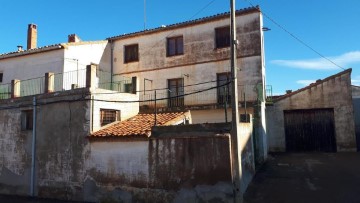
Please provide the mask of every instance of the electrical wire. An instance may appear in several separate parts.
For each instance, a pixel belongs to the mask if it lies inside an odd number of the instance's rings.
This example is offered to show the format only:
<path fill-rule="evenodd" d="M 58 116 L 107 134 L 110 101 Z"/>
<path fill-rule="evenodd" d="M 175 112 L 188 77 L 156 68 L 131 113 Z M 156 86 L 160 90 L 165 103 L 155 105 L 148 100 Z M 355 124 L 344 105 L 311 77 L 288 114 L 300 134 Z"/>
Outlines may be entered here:
<path fill-rule="evenodd" d="M 261 12 L 260 8 L 257 8 L 263 15 L 264 16 L 277 26 L 286 33 L 288 34 L 297 41 L 324 59 L 328 61 L 337 67 L 343 70 L 345 70 L 346 69 L 342 67 L 333 61 L 329 58 L 325 56 L 313 48 L 298 37 L 294 34 L 289 31 L 283 26 L 276 21 L 268 15 L 262 11 Z M 243 0 L 249 3 L 250 5 L 254 7 L 250 0 Z"/>
<path fill-rule="evenodd" d="M 210 83 L 225 81 L 229 81 L 225 79 L 223 80 L 214 80 L 198 83 L 182 86 L 183 87 L 188 87 L 200 85 Z M 151 92 L 157 90 L 155 91 L 162 90 L 169 90 L 169 88 L 159 88 L 155 89 L 143 90 L 135 91 L 140 93 L 143 92 Z M 102 93 L 92 93 L 93 95 L 102 94 L 117 94 L 120 92 L 106 92 Z"/>
<path fill-rule="evenodd" d="M 165 40 L 176 31 L 175 30 L 171 31 L 167 36 L 166 34 L 166 37 L 160 40 L 159 40 L 152 46 L 147 50 L 142 53 L 144 55 L 145 55 L 149 52 L 153 50 L 153 48 L 157 46 Z M 212 0 L 203 7 L 188 19 L 187 21 L 190 21 L 191 20 L 207 8 L 217 0 Z M 146 31 L 147 30 L 143 31 L 146 32 Z"/>
<path fill-rule="evenodd" d="M 82 94 L 80 98 L 74 99 L 69 100 L 69 99 L 64 100 L 60 100 L 48 102 L 41 102 L 42 98 L 38 100 L 36 106 L 40 106 L 54 104 L 59 103 L 85 101 L 97 101 L 101 102 L 118 103 L 135 103 L 148 102 L 152 102 L 164 100 L 177 98 L 181 97 L 185 97 L 191 95 L 200 93 L 215 89 L 229 85 L 231 81 L 228 82 L 223 84 L 200 90 L 184 94 L 172 96 L 161 98 L 144 100 L 126 101 L 115 100 L 115 101 L 96 99 L 87 98 L 87 97 L 92 95 L 92 93 L 88 94 Z M 33 103 L 29 100 L 29 104 L 25 104 L 14 106 L 0 107 L 0 110 L 5 110 L 16 109 L 20 108 L 33 107 Z M 63 97 L 67 96 L 69 95 L 63 95 L 65 96 Z"/>

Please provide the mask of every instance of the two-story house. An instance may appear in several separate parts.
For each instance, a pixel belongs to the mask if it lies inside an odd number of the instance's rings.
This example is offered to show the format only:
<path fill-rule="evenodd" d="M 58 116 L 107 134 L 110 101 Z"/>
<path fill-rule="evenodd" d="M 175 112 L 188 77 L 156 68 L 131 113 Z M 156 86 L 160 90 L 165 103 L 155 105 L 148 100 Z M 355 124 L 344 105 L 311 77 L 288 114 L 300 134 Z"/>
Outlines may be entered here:
<path fill-rule="evenodd" d="M 224 13 L 199 19 L 132 33 L 108 38 L 109 44 L 106 50 L 111 58 L 110 67 L 102 67 L 116 75 L 139 78 L 140 108 L 142 112 L 161 112 L 191 110 L 192 119 L 193 123 L 215 123 L 231 121 L 230 95 L 230 22 L 228 13 Z M 257 158 L 260 162 L 266 158 L 267 149 L 266 142 L 265 107 L 265 77 L 264 44 L 262 15 L 258 7 L 253 7 L 236 11 L 236 27 L 238 43 L 237 49 L 238 89 L 241 122 L 253 122 L 255 148 L 260 149 Z"/>

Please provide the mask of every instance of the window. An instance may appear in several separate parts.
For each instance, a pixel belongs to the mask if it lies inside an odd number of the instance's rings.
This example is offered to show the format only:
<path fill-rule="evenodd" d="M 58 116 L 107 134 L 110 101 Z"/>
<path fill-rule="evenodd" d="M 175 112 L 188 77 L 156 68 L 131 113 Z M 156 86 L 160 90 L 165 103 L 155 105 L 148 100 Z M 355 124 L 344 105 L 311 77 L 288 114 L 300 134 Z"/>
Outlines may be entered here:
<path fill-rule="evenodd" d="M 120 121 L 120 112 L 119 110 L 107 109 L 100 109 L 100 122 L 101 126 L 103 126 L 111 123 L 116 121 Z"/>
<path fill-rule="evenodd" d="M 25 110 L 21 112 L 21 129 L 24 130 L 32 130 L 33 128 L 33 110 Z"/>
<path fill-rule="evenodd" d="M 250 123 L 250 114 L 240 114 L 240 122 L 249 123 Z"/>
<path fill-rule="evenodd" d="M 182 96 L 184 93 L 184 85 L 183 78 L 178 78 L 176 79 L 169 79 L 168 82 L 168 87 L 169 91 L 168 95 L 169 97 L 168 102 L 168 106 L 171 107 L 179 107 L 184 106 L 184 97 Z"/>
<path fill-rule="evenodd" d="M 0 72 L 0 83 L 4 82 L 3 81 L 3 74 L 4 73 Z"/>
<path fill-rule="evenodd" d="M 218 95 L 217 100 L 218 104 L 225 104 L 225 102 L 230 103 L 231 103 L 231 89 L 230 84 L 231 74 L 228 72 L 224 73 L 218 73 L 217 76 Z M 225 85 L 226 84 L 228 85 Z"/>
<path fill-rule="evenodd" d="M 183 36 L 179 36 L 177 37 L 172 37 L 167 39 L 167 56 L 183 55 L 181 54 L 185 53 L 183 51 Z"/>
<path fill-rule="evenodd" d="M 135 61 L 139 61 L 138 50 L 138 44 L 133 44 L 135 45 L 128 45 L 124 47 L 124 63 L 135 62 Z"/>
<path fill-rule="evenodd" d="M 127 93 L 132 93 L 132 83 L 126 83 L 128 84 L 124 84 L 124 92 Z"/>
<path fill-rule="evenodd" d="M 217 28 L 215 29 L 216 47 L 216 48 L 220 48 L 229 47 L 230 45 L 230 28 L 228 25 L 227 27 Z"/>

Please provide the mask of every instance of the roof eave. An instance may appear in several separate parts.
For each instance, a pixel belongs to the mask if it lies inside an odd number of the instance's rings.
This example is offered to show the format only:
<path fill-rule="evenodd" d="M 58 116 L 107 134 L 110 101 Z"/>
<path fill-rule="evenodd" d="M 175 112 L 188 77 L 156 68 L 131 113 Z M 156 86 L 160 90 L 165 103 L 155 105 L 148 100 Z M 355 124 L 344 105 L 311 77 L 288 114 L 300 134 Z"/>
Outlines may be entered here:
<path fill-rule="evenodd" d="M 6 54 L 0 55 L 0 60 L 3 59 L 11 58 L 16 57 L 23 56 L 27 55 L 40 53 L 50 51 L 62 49 L 65 47 L 61 44 L 56 44 L 58 45 L 55 45 L 33 49 L 22 51 L 14 52 Z"/>
<path fill-rule="evenodd" d="M 120 35 L 112 37 L 106 38 L 107 40 L 112 41 L 139 36 L 147 34 L 150 34 L 163 31 L 171 30 L 194 25 L 226 18 L 231 14 L 228 12 L 224 12 L 226 13 L 222 13 L 197 19 L 168 25 L 164 27 L 159 27 L 147 30 L 140 31 L 127 34 Z M 238 16 L 250 13 L 256 12 L 260 12 L 260 10 L 259 6 L 254 6 L 256 7 L 250 7 L 242 9 L 237 10 L 236 12 L 236 16 Z"/>
<path fill-rule="evenodd" d="M 331 79 L 338 77 L 347 73 L 351 73 L 352 71 L 352 69 L 350 68 L 348 69 L 347 69 L 334 75 L 328 77 L 319 81 L 320 82 L 313 83 L 303 88 L 297 90 L 288 94 L 285 94 L 285 95 L 274 100 L 274 103 L 284 99 L 292 96 L 296 94 L 311 88 L 323 83 L 330 80 Z"/>

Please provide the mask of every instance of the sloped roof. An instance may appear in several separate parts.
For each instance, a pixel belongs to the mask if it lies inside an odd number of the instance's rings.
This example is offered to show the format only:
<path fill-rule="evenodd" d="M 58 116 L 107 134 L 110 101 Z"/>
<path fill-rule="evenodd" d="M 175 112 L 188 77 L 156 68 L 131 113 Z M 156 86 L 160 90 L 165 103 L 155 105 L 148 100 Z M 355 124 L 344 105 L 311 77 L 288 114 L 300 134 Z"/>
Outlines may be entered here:
<path fill-rule="evenodd" d="M 39 47 L 32 49 L 24 50 L 20 51 L 16 51 L 2 54 L 0 54 L 0 59 L 8 58 L 13 57 L 20 56 L 24 55 L 37 53 L 54 50 L 59 49 L 60 49 L 64 48 L 62 44 L 52 44 L 54 45 L 42 46 L 44 47 Z"/>
<path fill-rule="evenodd" d="M 155 114 L 139 114 L 124 121 L 120 121 L 109 125 L 98 131 L 91 134 L 89 137 L 133 137 L 146 138 L 151 136 L 151 129 L 154 125 L 155 119 Z M 184 119 L 189 115 L 189 112 L 173 112 L 171 113 L 159 113 L 156 115 L 157 121 L 157 126 L 163 126 L 175 124 L 175 123 Z"/>
<path fill-rule="evenodd" d="M 69 46 L 76 46 L 80 45 L 93 44 L 105 43 L 108 41 L 100 40 L 98 41 L 85 41 L 66 43 L 62 43 L 39 47 L 32 49 L 25 50 L 19 51 L 10 52 L 8 53 L 0 54 L 0 60 L 3 59 L 20 56 L 38 53 L 50 51 L 54 50 L 63 49 Z"/>
<path fill-rule="evenodd" d="M 223 12 L 225 13 L 221 13 L 214 15 L 201 18 L 182 22 L 168 25 L 155 28 L 151 29 L 148 29 L 140 31 L 124 34 L 111 37 L 107 38 L 109 40 L 115 40 L 120 39 L 137 36 L 145 34 L 148 34 L 156 32 L 174 29 L 191 25 L 198 24 L 206 22 L 224 18 L 229 16 L 231 12 Z M 259 6 L 254 6 L 256 7 L 250 7 L 237 10 L 236 11 L 236 15 L 241 15 L 254 12 L 259 12 L 260 10 Z"/>
<path fill-rule="evenodd" d="M 311 83 L 311 84 L 305 87 L 292 92 L 284 95 L 278 98 L 274 99 L 274 103 L 275 102 L 279 101 L 296 94 L 298 93 L 309 89 L 323 83 L 340 76 L 349 73 L 351 73 L 352 69 L 350 68 L 348 69 L 347 69 L 334 75 L 333 75 L 321 80 L 317 80 L 315 83 Z"/>

